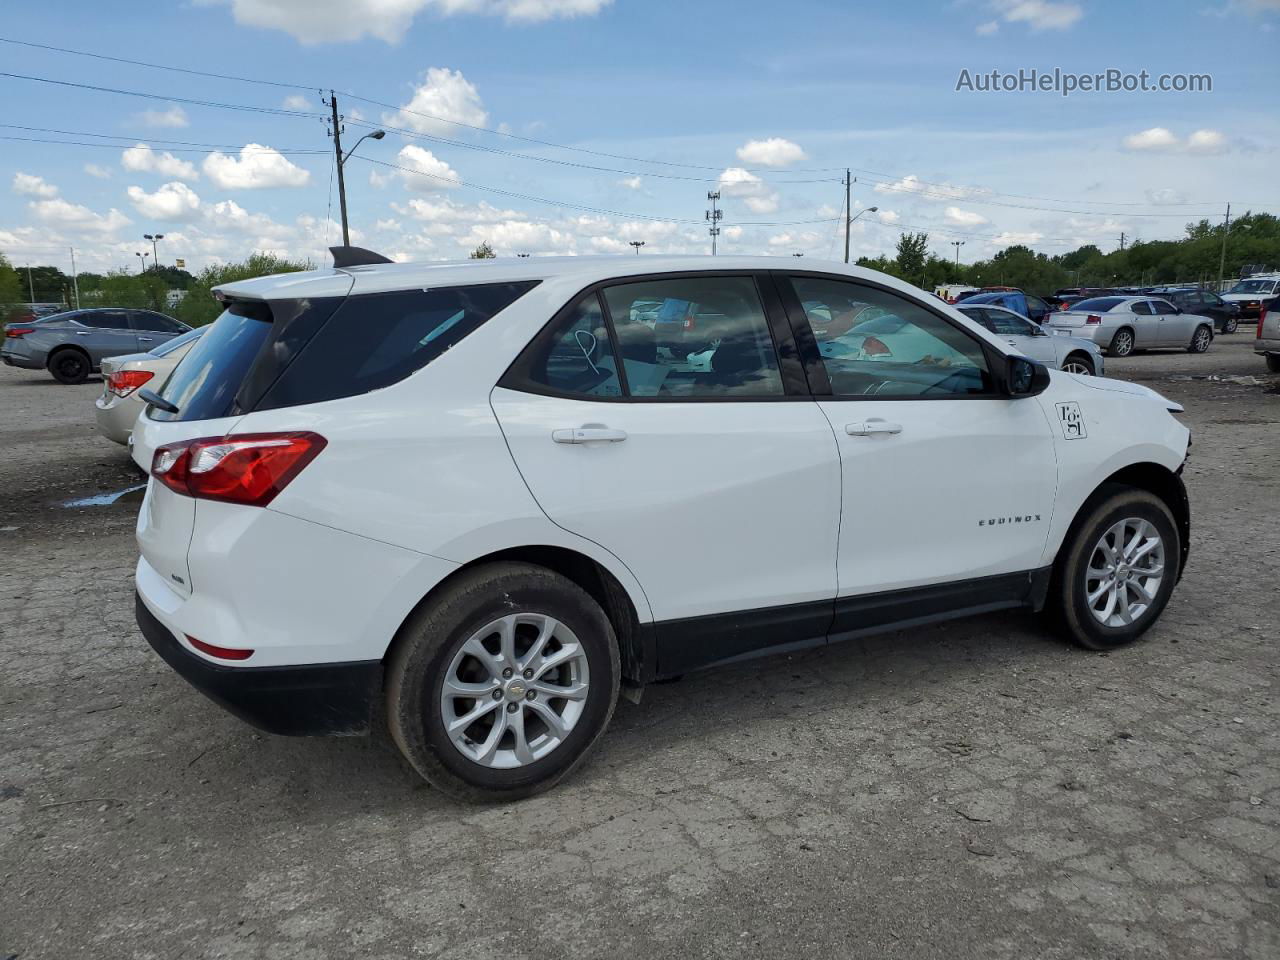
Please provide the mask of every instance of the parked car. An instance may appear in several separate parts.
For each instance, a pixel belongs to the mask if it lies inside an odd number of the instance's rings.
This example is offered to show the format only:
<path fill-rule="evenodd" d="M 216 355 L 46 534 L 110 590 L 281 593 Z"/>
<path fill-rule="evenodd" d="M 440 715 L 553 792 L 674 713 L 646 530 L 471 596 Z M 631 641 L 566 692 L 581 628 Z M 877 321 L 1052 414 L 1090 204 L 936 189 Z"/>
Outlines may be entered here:
<path fill-rule="evenodd" d="M 948 303 L 953 304 L 967 296 L 981 292 L 979 288 L 963 284 L 944 284 L 934 289 L 934 295 Z"/>
<path fill-rule="evenodd" d="M 968 304 L 961 304 L 956 308 L 997 336 L 1002 338 L 1020 354 L 1045 365 L 1072 373 L 1101 376 L 1104 372 L 1104 362 L 1101 350 L 1093 341 L 1067 335 L 1052 335 L 1038 324 L 1006 308 L 990 305 L 972 306 Z"/>
<path fill-rule="evenodd" d="M 153 311 L 110 308 L 95 308 L 60 313 L 29 323 L 6 323 L 1 359 L 8 365 L 31 369 L 47 369 L 60 383 L 81 384 L 93 373 L 98 371 L 103 358 L 147 350 L 190 329 L 185 324 Z"/>
<path fill-rule="evenodd" d="M 1077 302 L 1069 310 L 1054 312 L 1047 322 L 1051 330 L 1091 340 L 1104 349 L 1109 356 L 1124 357 L 1137 350 L 1179 347 L 1198 354 L 1207 351 L 1213 340 L 1213 323 L 1210 318 L 1184 312 L 1163 298 L 1117 296 L 1094 298 Z"/>
<path fill-rule="evenodd" d="M 417 771 L 448 794 L 469 799 L 513 799 L 547 789 L 577 765 L 607 726 L 620 690 L 722 663 L 1002 608 L 1035 608 L 1082 646 L 1109 650 L 1135 639 L 1156 622 L 1185 566 L 1190 516 L 1181 474 L 1190 438 L 1177 406 L 1143 385 L 1050 372 L 954 309 L 896 279 L 854 266 L 747 257 L 515 258 L 455 264 L 392 264 L 339 247 L 345 267 L 233 283 L 217 288 L 226 308 L 138 418 L 134 449 L 152 472 L 138 521 L 137 623 L 156 652 L 200 690 L 252 723 L 277 733 L 362 733 L 380 701 L 394 740 Z M 723 319 L 705 370 L 655 350 L 625 356 L 617 324 L 629 318 L 636 344 L 649 328 L 634 320 L 637 302 L 696 302 Z M 906 342 L 931 341 L 929 352 L 909 363 L 868 353 L 828 358 L 822 344 L 846 334 L 844 309 L 861 303 Z M 818 337 L 810 313 L 828 326 Z"/>
<path fill-rule="evenodd" d="M 969 305 L 987 304 L 1007 308 L 1038 323 L 1043 323 L 1048 316 L 1054 312 L 1053 308 L 1041 298 L 1016 290 L 983 292 L 966 298 L 962 302 Z"/>
<path fill-rule="evenodd" d="M 43 302 L 19 304 L 10 310 L 7 317 L 7 322 L 14 323 L 29 323 L 65 311 L 67 307 L 61 303 Z"/>
<path fill-rule="evenodd" d="M 1258 320 L 1255 347 L 1255 352 L 1264 357 L 1268 371 L 1280 374 L 1280 297 L 1265 303 Z"/>
<path fill-rule="evenodd" d="M 1221 296 L 1223 300 L 1238 305 L 1241 318 L 1253 318 L 1259 316 L 1261 305 L 1271 299 L 1280 295 L 1280 277 L 1273 275 L 1264 275 L 1247 278 L 1237 283 Z"/>
<path fill-rule="evenodd" d="M 1193 287 L 1184 288 L 1162 288 L 1152 291 L 1153 294 L 1172 303 L 1186 313 L 1207 317 L 1213 320 L 1217 332 L 1225 334 L 1235 333 L 1239 327 L 1240 310 L 1238 305 L 1227 301 L 1212 291 Z"/>
<path fill-rule="evenodd" d="M 101 364 L 104 386 L 102 395 L 95 401 L 96 417 L 99 433 L 108 439 L 120 444 L 128 444 L 138 415 L 145 405 L 137 392 L 144 387 L 161 385 L 207 327 L 199 327 L 168 340 L 151 351 L 106 358 Z"/>

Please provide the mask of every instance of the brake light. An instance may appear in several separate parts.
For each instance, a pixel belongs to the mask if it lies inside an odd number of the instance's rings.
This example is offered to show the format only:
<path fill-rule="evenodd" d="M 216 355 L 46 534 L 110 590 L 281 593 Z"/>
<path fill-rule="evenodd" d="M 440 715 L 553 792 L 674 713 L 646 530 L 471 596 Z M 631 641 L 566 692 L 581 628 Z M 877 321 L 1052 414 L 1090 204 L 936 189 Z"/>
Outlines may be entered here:
<path fill-rule="evenodd" d="M 196 649 L 210 656 L 222 659 L 236 661 L 247 660 L 255 651 L 251 649 L 235 648 L 227 648 L 207 643 L 189 635 L 185 635 L 189 643 Z"/>
<path fill-rule="evenodd" d="M 1097 325 L 1102 323 L 1102 319 L 1099 315 L 1087 315 L 1085 323 L 1088 325 Z"/>
<path fill-rule="evenodd" d="M 126 396 L 147 383 L 155 376 L 153 372 L 141 370 L 112 372 L 107 379 L 107 390 L 122 397 Z"/>
<path fill-rule="evenodd" d="M 310 432 L 285 433 L 251 434 L 199 439 L 163 445 L 155 450 L 151 474 L 159 481 L 177 493 L 197 498 L 255 506 L 267 506 L 327 445 L 325 438 Z"/>
<path fill-rule="evenodd" d="M 27 334 L 36 332 L 34 327 L 16 327 L 5 330 L 5 336 L 8 338 L 19 338 Z"/>

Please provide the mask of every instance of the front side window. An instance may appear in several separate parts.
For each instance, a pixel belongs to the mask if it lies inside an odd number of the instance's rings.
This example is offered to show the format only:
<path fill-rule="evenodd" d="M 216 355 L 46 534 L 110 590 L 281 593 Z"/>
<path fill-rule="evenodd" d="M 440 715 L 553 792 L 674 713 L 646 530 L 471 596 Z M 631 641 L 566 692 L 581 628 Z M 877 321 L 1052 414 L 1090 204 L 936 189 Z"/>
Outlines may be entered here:
<path fill-rule="evenodd" d="M 791 280 L 813 332 L 835 397 L 917 397 L 940 398 L 985 394 L 993 391 L 993 381 L 980 343 L 938 315 L 900 295 L 872 287 L 836 279 L 796 277 Z"/>
<path fill-rule="evenodd" d="M 1012 313 L 1001 310 L 988 311 L 991 321 L 990 328 L 995 333 L 1002 336 L 1032 336 L 1036 335 L 1036 330 L 1030 322 Z"/>

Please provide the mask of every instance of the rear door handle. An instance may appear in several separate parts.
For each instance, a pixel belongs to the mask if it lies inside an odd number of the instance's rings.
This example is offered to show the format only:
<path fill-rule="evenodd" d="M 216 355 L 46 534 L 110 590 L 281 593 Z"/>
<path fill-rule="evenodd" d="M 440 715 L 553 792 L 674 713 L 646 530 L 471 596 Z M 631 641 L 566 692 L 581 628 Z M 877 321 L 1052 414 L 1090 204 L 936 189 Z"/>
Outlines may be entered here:
<path fill-rule="evenodd" d="M 848 435 L 855 436 L 870 436 L 880 434 L 898 434 L 902 432 L 902 425 L 877 419 L 846 424 L 845 430 Z"/>
<path fill-rule="evenodd" d="M 137 339 L 141 342 L 151 342 L 154 338 L 146 337 L 138 337 Z"/>
<path fill-rule="evenodd" d="M 88 336 L 92 335 L 92 331 L 76 331 L 76 334 L 80 336 Z"/>
<path fill-rule="evenodd" d="M 602 427 L 586 426 L 572 429 L 558 429 L 553 431 L 552 438 L 554 442 L 569 444 L 583 444 L 595 442 L 601 442 L 618 443 L 628 438 L 624 430 Z"/>

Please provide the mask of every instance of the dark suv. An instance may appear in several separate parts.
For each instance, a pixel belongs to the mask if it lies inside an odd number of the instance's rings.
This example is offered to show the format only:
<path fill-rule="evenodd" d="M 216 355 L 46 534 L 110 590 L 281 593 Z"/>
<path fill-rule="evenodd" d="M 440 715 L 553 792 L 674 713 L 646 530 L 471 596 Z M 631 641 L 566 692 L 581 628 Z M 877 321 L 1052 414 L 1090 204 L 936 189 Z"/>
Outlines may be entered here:
<path fill-rule="evenodd" d="M 5 324 L 3 346 L 0 356 L 5 364 L 30 369 L 48 369 L 55 379 L 64 384 L 79 384 L 100 368 L 101 361 L 107 357 L 149 351 L 164 342 L 190 329 L 185 324 L 153 311 L 116 308 L 98 308 L 65 312 L 28 322 Z"/>
<path fill-rule="evenodd" d="M 1173 288 L 1153 291 L 1153 295 L 1157 295 L 1171 302 L 1181 309 L 1183 313 L 1203 316 L 1212 320 L 1217 331 L 1226 334 L 1235 333 L 1238 328 L 1240 312 L 1238 307 L 1210 291 L 1197 288 Z"/>

